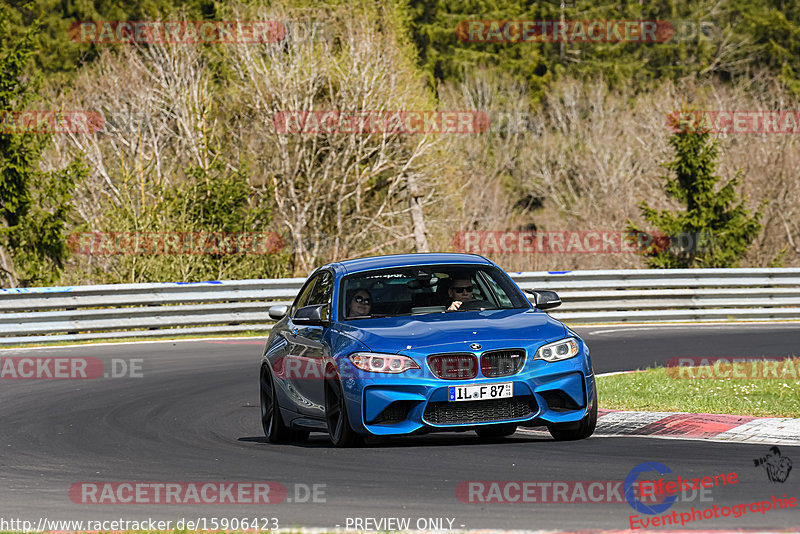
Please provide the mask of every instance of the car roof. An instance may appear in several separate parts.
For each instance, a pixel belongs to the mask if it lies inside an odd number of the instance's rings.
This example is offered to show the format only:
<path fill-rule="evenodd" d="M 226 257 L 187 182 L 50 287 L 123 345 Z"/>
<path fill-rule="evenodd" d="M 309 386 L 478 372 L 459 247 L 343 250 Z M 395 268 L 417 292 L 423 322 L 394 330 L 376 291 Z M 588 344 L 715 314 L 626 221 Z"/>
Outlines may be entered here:
<path fill-rule="evenodd" d="M 495 265 L 489 260 L 481 255 L 453 253 L 416 253 L 412 254 L 406 254 L 388 255 L 354 259 L 337 262 L 331 265 L 341 269 L 347 274 L 364 271 L 385 268 L 424 265 L 449 264 L 454 265 L 463 264 Z"/>

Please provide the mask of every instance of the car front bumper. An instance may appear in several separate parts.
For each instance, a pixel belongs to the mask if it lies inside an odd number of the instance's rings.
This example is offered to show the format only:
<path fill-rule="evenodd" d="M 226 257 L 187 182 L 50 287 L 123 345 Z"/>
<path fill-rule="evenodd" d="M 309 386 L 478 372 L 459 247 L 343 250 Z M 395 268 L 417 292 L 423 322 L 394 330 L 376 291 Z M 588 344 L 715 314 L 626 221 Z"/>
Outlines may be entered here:
<path fill-rule="evenodd" d="M 587 414 L 594 396 L 595 381 L 587 358 L 582 354 L 571 359 L 553 363 L 534 361 L 514 375 L 497 378 L 479 378 L 464 380 L 443 380 L 420 371 L 420 376 L 389 375 L 366 379 L 344 378 L 343 382 L 351 424 L 357 432 L 368 435 L 385 436 L 431 431 L 446 431 L 461 430 L 494 424 L 513 423 L 522 426 L 538 426 L 581 421 Z M 469 401 L 448 401 L 449 385 L 491 385 L 512 382 L 513 398 Z"/>

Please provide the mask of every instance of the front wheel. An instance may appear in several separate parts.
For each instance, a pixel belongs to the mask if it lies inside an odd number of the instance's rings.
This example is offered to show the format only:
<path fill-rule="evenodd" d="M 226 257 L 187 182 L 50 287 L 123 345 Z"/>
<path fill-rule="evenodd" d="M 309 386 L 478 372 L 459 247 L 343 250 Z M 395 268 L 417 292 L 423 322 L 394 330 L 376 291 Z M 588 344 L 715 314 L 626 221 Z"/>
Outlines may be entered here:
<path fill-rule="evenodd" d="M 362 442 L 361 436 L 356 433 L 351 427 L 347 413 L 345 402 L 344 393 L 338 376 L 325 379 L 325 415 L 330 435 L 330 439 L 335 447 L 352 447 L 358 445 Z"/>
<path fill-rule="evenodd" d="M 273 378 L 269 369 L 266 365 L 262 367 L 260 382 L 261 419 L 264 432 L 268 442 L 273 443 L 277 443 L 291 441 L 305 441 L 308 437 L 308 432 L 294 431 L 284 425 L 281 415 Z"/>
<path fill-rule="evenodd" d="M 593 397 L 592 407 L 587 415 L 580 421 L 576 423 L 572 423 L 553 425 L 548 426 L 548 430 L 554 439 L 559 441 L 578 440 L 587 438 L 592 435 L 596 427 L 598 407 L 596 385 L 595 387 Z"/>

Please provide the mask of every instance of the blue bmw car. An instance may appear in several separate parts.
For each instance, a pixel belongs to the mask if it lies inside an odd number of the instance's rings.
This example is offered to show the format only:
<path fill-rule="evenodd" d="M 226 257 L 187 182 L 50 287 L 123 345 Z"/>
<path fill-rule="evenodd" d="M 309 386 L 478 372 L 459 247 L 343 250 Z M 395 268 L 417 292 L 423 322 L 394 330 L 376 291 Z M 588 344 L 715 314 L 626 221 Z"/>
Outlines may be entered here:
<path fill-rule="evenodd" d="M 277 321 L 269 336 L 260 365 L 260 393 L 262 426 L 269 442 L 306 440 L 310 432 L 327 432 L 335 447 L 355 446 L 368 436 L 392 436 L 437 431 L 475 431 L 480 437 L 495 438 L 513 434 L 519 426 L 545 426 L 556 440 L 584 439 L 594 433 L 597 417 L 597 395 L 588 346 L 572 330 L 543 311 L 562 303 L 553 291 L 530 291 L 532 302 L 499 266 L 478 255 L 437 253 L 382 256 L 331 263 L 313 271 L 290 306 L 271 306 L 268 314 Z"/>

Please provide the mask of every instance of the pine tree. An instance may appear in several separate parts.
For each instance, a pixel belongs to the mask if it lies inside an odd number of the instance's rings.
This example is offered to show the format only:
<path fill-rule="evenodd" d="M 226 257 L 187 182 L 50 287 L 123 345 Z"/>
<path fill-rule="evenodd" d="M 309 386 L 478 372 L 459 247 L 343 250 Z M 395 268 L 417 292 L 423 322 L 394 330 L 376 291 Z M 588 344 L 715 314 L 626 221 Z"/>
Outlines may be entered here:
<path fill-rule="evenodd" d="M 747 251 L 751 243 L 758 235 L 762 227 L 760 220 L 763 204 L 753 216 L 735 190 L 742 183 L 743 171 L 738 170 L 732 178 L 719 188 L 722 179 L 716 172 L 719 145 L 708 130 L 699 129 L 691 132 L 678 131 L 670 137 L 669 142 L 676 154 L 675 160 L 662 165 L 673 173 L 674 177 L 664 176 L 666 183 L 665 190 L 668 196 L 676 199 L 685 206 L 685 211 L 674 212 L 652 209 L 644 200 L 639 206 L 645 220 L 669 237 L 669 246 L 648 246 L 643 252 L 647 258 L 648 266 L 654 268 L 681 268 L 704 267 L 712 268 L 735 267 Z M 643 234 L 630 220 L 628 226 L 631 232 Z M 639 243 L 648 243 L 643 238 Z"/>
<path fill-rule="evenodd" d="M 11 122 L 0 121 L 0 220 L 0 286 L 47 285 L 57 282 L 68 254 L 64 230 L 69 214 L 73 188 L 76 182 L 86 175 L 87 171 L 81 160 L 72 161 L 65 169 L 45 173 L 39 169 L 39 163 L 48 139 L 40 134 L 18 131 L 10 126 Z M 32 26 L 28 33 L 19 39 L 11 37 L 9 8 L 0 4 L 0 113 L 10 117 L 30 106 L 37 93 L 38 80 L 25 71 L 34 51 L 33 41 L 38 25 Z"/>

